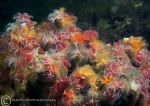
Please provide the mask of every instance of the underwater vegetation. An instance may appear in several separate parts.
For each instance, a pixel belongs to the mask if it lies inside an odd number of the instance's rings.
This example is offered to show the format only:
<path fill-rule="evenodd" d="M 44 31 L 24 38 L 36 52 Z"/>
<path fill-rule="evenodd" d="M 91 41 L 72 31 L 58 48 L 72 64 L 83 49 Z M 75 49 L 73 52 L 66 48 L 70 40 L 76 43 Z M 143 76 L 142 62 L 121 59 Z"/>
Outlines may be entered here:
<path fill-rule="evenodd" d="M 19 13 L 14 16 L 14 22 L 7 25 L 7 30 L 2 34 L 2 38 L 0 40 L 0 87 L 0 96 L 8 95 L 12 98 L 40 98 L 55 99 L 58 105 L 71 106 L 76 105 L 74 106 L 84 105 L 91 106 L 97 103 L 101 104 L 105 102 L 109 103 L 111 105 L 116 105 L 116 102 L 123 97 L 127 97 L 131 91 L 135 93 L 134 101 L 137 101 L 140 95 L 144 96 L 143 102 L 140 106 L 144 105 L 149 106 L 150 104 L 150 51 L 147 49 L 148 45 L 145 40 L 141 37 L 136 37 L 132 36 L 118 41 L 112 44 L 103 42 L 101 39 L 102 34 L 99 36 L 98 32 L 91 30 L 83 30 L 76 26 L 77 19 L 74 15 L 66 13 L 64 8 L 61 8 L 48 15 L 48 20 L 39 24 L 31 20 L 33 16 L 31 16 L 26 13 Z M 26 101 L 26 103 L 22 102 L 13 103 L 11 104 L 19 105 L 24 104 L 29 105 L 33 105 L 33 101 L 32 103 Z M 49 101 L 47 101 L 40 105 L 48 105 L 53 104 Z"/>

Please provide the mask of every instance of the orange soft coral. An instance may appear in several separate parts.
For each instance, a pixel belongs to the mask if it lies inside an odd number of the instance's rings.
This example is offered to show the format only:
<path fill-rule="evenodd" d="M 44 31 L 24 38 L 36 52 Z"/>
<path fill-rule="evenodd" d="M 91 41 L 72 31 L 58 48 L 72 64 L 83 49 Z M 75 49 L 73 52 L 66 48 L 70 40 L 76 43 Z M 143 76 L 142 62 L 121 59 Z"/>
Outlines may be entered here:
<path fill-rule="evenodd" d="M 71 41 L 74 43 L 76 43 L 80 45 L 84 44 L 84 39 L 82 37 L 80 32 L 76 32 L 72 33 Z"/>
<path fill-rule="evenodd" d="M 103 43 L 97 40 L 94 40 L 89 43 L 91 48 L 92 48 L 94 52 L 97 52 L 102 48 L 103 44 Z"/>
<path fill-rule="evenodd" d="M 99 81 L 102 83 L 100 84 L 107 85 L 111 83 L 113 79 L 112 76 L 103 76 Z"/>
<path fill-rule="evenodd" d="M 96 40 L 97 36 L 97 32 L 92 30 L 87 30 L 83 32 L 82 37 L 85 41 L 89 41 Z"/>
<path fill-rule="evenodd" d="M 125 45 L 129 45 L 130 46 L 130 50 L 134 53 L 137 53 L 144 48 L 145 44 L 145 41 L 144 43 L 142 37 L 135 37 L 131 36 L 130 38 L 124 38 L 123 43 L 124 41 Z"/>
<path fill-rule="evenodd" d="M 74 74 L 76 76 L 84 76 L 87 80 L 87 84 L 89 84 L 91 86 L 89 94 L 92 94 L 92 97 L 97 95 L 96 91 L 97 93 L 97 89 L 96 82 L 97 78 L 96 73 L 92 70 L 90 66 L 86 65 L 76 70 Z"/>
<path fill-rule="evenodd" d="M 76 70 L 74 74 L 76 76 L 84 76 L 87 80 L 90 85 L 94 85 L 96 82 L 96 77 L 97 77 L 95 73 L 91 68 L 90 66 L 86 65 Z"/>
<path fill-rule="evenodd" d="M 60 19 L 61 26 L 64 28 L 68 28 L 69 27 L 74 26 L 74 24 L 76 21 L 76 17 L 72 15 L 67 14 L 65 13 L 65 9 L 64 8 L 60 8 L 60 10 L 59 10 L 62 14 L 62 19 Z"/>
<path fill-rule="evenodd" d="M 71 105 L 73 102 L 73 100 L 75 97 L 74 91 L 71 89 L 66 89 L 63 94 L 64 96 L 64 101 L 66 106 L 71 106 Z"/>
<path fill-rule="evenodd" d="M 77 43 L 81 45 L 85 43 L 87 41 L 92 41 L 96 40 L 97 33 L 96 32 L 91 30 L 86 30 L 88 31 L 80 32 L 76 32 L 72 33 L 72 35 L 71 39 L 73 43 Z"/>
<path fill-rule="evenodd" d="M 98 56 L 97 56 L 95 60 L 96 66 L 97 70 L 98 69 L 103 66 L 107 64 L 108 64 L 109 61 L 110 51 L 103 51 L 101 52 L 100 52 Z"/>
<path fill-rule="evenodd" d="M 10 33 L 12 40 L 21 41 L 25 39 L 33 39 L 31 38 L 35 37 L 36 33 L 35 30 L 25 25 L 25 26 L 20 27 L 22 28 L 18 28 L 14 30 Z"/>
<path fill-rule="evenodd" d="M 62 20 L 60 20 L 61 24 L 61 25 L 63 28 L 67 28 L 74 25 L 75 19 L 75 17 L 71 16 L 64 16 Z"/>
<path fill-rule="evenodd" d="M 62 28 L 70 28 L 68 27 L 74 26 L 74 25 L 76 21 L 76 17 L 72 15 L 70 15 L 65 12 L 65 8 L 61 8 L 59 9 L 54 11 L 54 13 L 53 13 L 48 16 L 48 20 L 50 20 L 54 22 L 56 20 L 59 22 Z"/>

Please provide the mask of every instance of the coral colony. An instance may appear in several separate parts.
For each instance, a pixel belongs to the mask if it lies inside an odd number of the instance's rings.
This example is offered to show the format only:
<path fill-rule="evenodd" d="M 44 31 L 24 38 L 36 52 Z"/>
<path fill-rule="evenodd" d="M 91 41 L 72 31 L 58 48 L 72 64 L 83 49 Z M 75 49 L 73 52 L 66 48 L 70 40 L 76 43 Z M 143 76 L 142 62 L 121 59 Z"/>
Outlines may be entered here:
<path fill-rule="evenodd" d="M 128 95 L 128 94 L 132 89 L 138 97 L 140 94 L 144 95 L 145 100 L 145 104 L 149 105 L 150 97 L 149 91 L 150 87 L 149 85 L 150 81 L 150 52 L 148 51 L 146 42 L 144 41 L 142 37 L 136 37 L 132 36 L 119 41 L 112 44 L 107 44 L 99 39 L 101 39 L 97 32 L 92 30 L 87 30 L 83 31 L 76 26 L 77 19 L 74 15 L 67 14 L 63 8 L 58 9 L 60 10 L 55 10 L 53 13 L 48 15 L 48 21 L 44 22 L 39 25 L 35 22 L 31 20 L 32 16 L 31 16 L 26 13 L 20 14 L 22 13 L 17 14 L 14 18 L 15 22 L 8 24 L 6 32 L 2 36 L 0 40 L 0 76 L 1 80 L 0 82 L 2 86 L 9 86 L 15 84 L 21 89 L 25 91 L 27 88 L 27 83 L 31 80 L 35 80 L 44 85 L 48 87 L 47 98 L 54 98 L 65 106 L 80 105 L 91 105 L 97 102 L 102 103 L 100 102 L 106 101 L 113 104 L 118 100 L 124 95 Z M 12 99 L 15 93 L 11 95 Z"/>

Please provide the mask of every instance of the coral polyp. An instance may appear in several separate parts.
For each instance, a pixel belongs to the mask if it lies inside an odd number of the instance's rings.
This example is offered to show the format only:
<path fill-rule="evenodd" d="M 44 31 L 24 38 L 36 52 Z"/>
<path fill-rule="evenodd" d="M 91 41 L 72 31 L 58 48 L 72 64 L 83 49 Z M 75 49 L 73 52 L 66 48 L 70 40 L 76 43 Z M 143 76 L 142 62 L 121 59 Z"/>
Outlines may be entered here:
<path fill-rule="evenodd" d="M 32 21 L 32 17 L 26 13 L 20 13 L 14 16 L 14 23 L 10 23 L 6 31 L 0 40 L 0 44 L 2 44 L 0 48 L 0 78 L 2 78 L 0 84 L 5 88 L 6 86 L 14 91 L 14 99 L 18 96 L 17 92 L 23 92 L 22 95 L 24 98 L 29 97 L 30 93 L 29 91 L 32 86 L 36 89 L 40 88 L 36 93 L 41 97 L 49 99 L 56 99 L 57 104 L 62 104 L 66 106 L 79 105 L 93 105 L 96 103 L 102 104 L 104 101 L 112 104 L 116 102 L 125 95 L 125 97 L 129 95 L 130 91 L 134 91 L 137 95 L 141 94 L 144 95 L 145 100 L 145 104 L 148 104 L 150 100 L 149 87 L 150 89 L 150 52 L 147 48 L 146 40 L 145 42 L 142 37 L 138 37 L 132 36 L 119 41 L 112 44 L 108 44 L 102 41 L 97 31 L 91 30 L 83 30 L 76 26 L 77 18 L 73 15 L 67 14 L 64 8 L 61 8 L 48 15 L 48 21 L 42 22 L 39 26 L 36 22 Z M 49 105 L 49 102 L 46 104 Z M 35 84 L 34 86 L 31 84 Z"/>

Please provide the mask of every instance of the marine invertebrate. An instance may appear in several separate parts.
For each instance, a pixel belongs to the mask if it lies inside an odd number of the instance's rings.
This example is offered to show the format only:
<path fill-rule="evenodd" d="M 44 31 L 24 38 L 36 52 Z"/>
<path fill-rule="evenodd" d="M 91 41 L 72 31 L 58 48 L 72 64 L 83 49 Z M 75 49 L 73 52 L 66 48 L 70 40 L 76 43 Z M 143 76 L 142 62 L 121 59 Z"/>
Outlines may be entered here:
<path fill-rule="evenodd" d="M 140 66 L 143 64 L 144 64 L 150 61 L 150 56 L 148 52 L 150 52 L 146 50 L 142 50 L 140 51 L 132 57 L 132 60 L 135 65 Z"/>
<path fill-rule="evenodd" d="M 74 91 L 70 89 L 66 89 L 63 94 L 64 98 L 65 105 L 68 106 L 72 105 L 73 104 L 73 100 L 75 97 Z"/>
<path fill-rule="evenodd" d="M 84 76 L 87 80 L 88 84 L 93 85 L 95 85 L 96 81 L 96 77 L 97 78 L 95 73 L 91 68 L 91 67 L 87 65 L 85 66 L 84 66 L 76 70 L 75 71 L 73 74 L 75 76 Z"/>
<path fill-rule="evenodd" d="M 99 102 L 101 104 L 102 101 L 106 101 L 111 103 L 115 103 L 122 96 L 127 96 L 130 91 L 133 90 L 138 94 L 140 93 L 143 95 L 149 100 L 149 95 L 148 95 L 150 76 L 149 78 L 150 66 L 150 53 L 148 49 L 146 49 L 146 44 L 142 37 L 136 37 L 124 38 L 124 39 L 114 43 L 113 45 L 105 43 L 98 38 L 98 32 L 91 30 L 87 30 L 83 31 L 79 28 L 76 25 L 77 18 L 74 16 L 66 13 L 63 8 L 61 8 L 48 16 L 48 21 L 44 22 L 40 25 L 34 26 L 37 24 L 31 20 L 32 17 L 26 13 L 21 14 L 21 13 L 15 16 L 15 22 L 9 25 L 6 34 L 8 36 L 3 36 L 0 42 L 3 45 L 0 48 L 0 78 L 2 75 L 2 80 L 0 83 L 4 85 L 6 81 L 10 87 L 14 84 L 18 84 L 17 88 L 14 87 L 14 90 L 19 88 L 24 91 L 27 90 L 27 86 L 32 83 L 36 82 L 36 86 L 42 89 L 49 89 L 42 91 L 46 92 L 45 98 L 53 98 L 59 101 L 63 104 L 67 106 L 76 105 L 92 105 Z M 30 81 L 34 79 L 34 82 Z"/>
<path fill-rule="evenodd" d="M 62 94 L 64 91 L 68 86 L 68 78 L 61 78 L 61 79 L 56 81 L 56 82 L 52 87 L 51 91 L 52 91 L 49 96 L 51 97 L 58 98 L 61 96 L 62 96 Z"/>
<path fill-rule="evenodd" d="M 79 76 L 81 75 L 77 76 L 79 75 L 74 75 L 70 77 L 70 81 L 71 87 L 72 85 L 74 89 L 78 90 L 82 90 L 86 85 L 86 78 L 83 76 Z"/>
<path fill-rule="evenodd" d="M 50 14 L 49 13 L 48 20 L 51 20 L 53 22 L 56 20 L 58 20 L 63 28 L 68 28 L 66 27 L 74 26 L 74 24 L 76 21 L 76 17 L 68 14 L 64 12 L 66 10 L 63 8 L 58 9 L 60 10 L 55 10 L 54 13 Z"/>
<path fill-rule="evenodd" d="M 106 50 L 102 51 L 101 51 L 97 56 L 95 60 L 97 70 L 100 66 L 101 67 L 109 63 L 109 58 L 110 52 Z"/>
<path fill-rule="evenodd" d="M 131 36 L 130 38 L 124 38 L 123 42 L 127 45 L 129 45 L 129 49 L 134 53 L 136 53 L 143 49 L 145 46 L 146 45 L 142 38 L 143 37 L 135 37 Z"/>
<path fill-rule="evenodd" d="M 99 79 L 101 80 L 99 80 L 103 85 L 107 85 L 111 83 L 113 79 L 112 76 L 102 76 L 104 77 Z"/>

